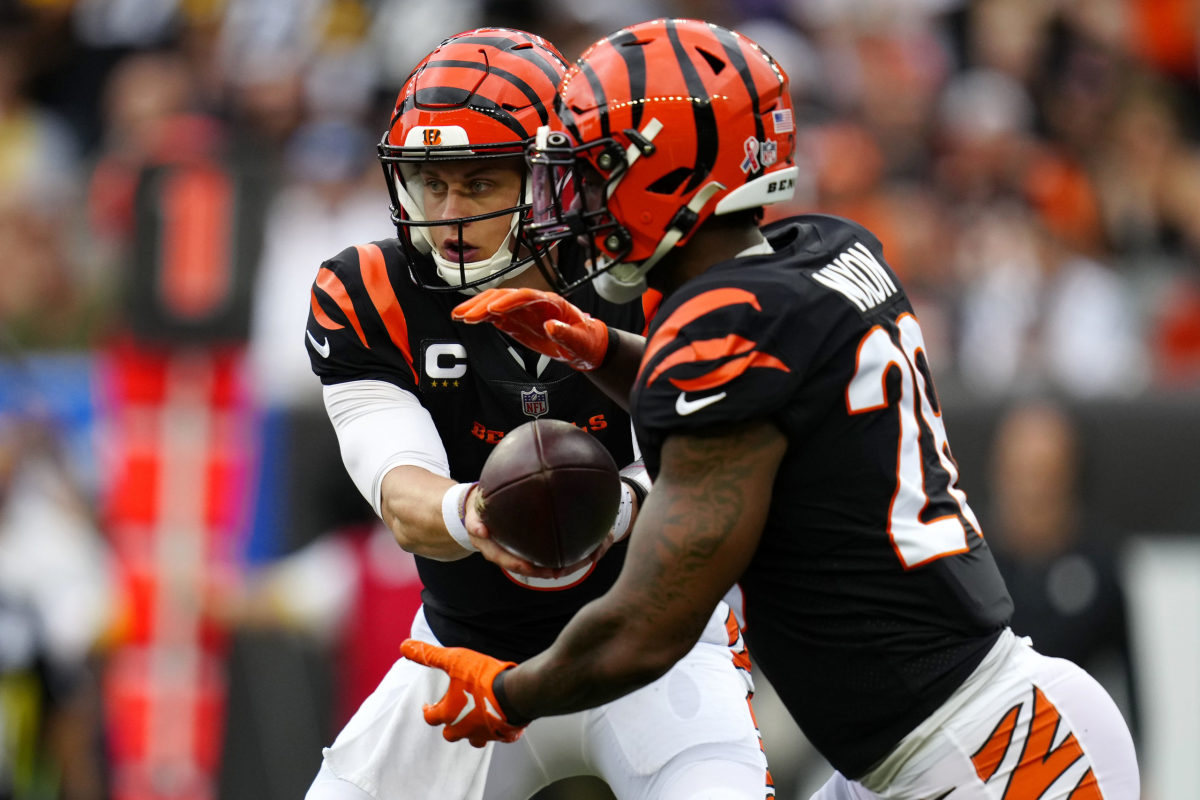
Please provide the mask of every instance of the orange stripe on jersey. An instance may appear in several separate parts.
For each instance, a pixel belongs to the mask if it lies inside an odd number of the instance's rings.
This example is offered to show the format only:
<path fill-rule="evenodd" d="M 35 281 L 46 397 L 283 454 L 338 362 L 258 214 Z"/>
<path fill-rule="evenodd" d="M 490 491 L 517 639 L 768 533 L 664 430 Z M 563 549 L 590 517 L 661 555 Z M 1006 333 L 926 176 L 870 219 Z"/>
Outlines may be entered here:
<path fill-rule="evenodd" d="M 406 318 L 390 282 L 383 253 L 376 244 L 355 246 L 359 256 L 361 272 L 365 287 L 383 322 L 391 340 L 403 355 L 412 372 L 414 380 L 419 382 L 413 359 L 409 342 Z"/>
<path fill-rule="evenodd" d="M 1063 720 L 1060 713 L 1039 688 L 1034 686 L 1034 714 L 1025 746 L 1020 761 L 1014 770 L 1004 796 L 1005 800 L 1034 800 L 1041 797 L 1045 792 L 1066 770 L 1083 756 L 1083 752 L 1073 733 L 1069 733 L 1060 745 L 1051 749 L 1058 729 Z"/>
<path fill-rule="evenodd" d="M 312 313 L 319 325 L 328 330 L 338 330 L 345 327 L 332 319 L 319 304 L 315 291 L 310 291 L 310 304 Z"/>
<path fill-rule="evenodd" d="M 650 323 L 660 307 L 661 306 L 662 296 L 661 292 L 652 289 L 649 289 L 641 295 L 641 301 L 645 323 L 642 332 L 643 337 L 647 335 Z"/>
<path fill-rule="evenodd" d="M 732 334 L 721 339 L 704 340 L 686 346 L 668 356 L 656 367 L 647 380 L 647 385 L 653 383 L 662 372 L 680 364 L 698 361 L 714 360 L 727 356 L 746 352 L 753 349 L 755 343 Z"/>
<path fill-rule="evenodd" d="M 334 272 L 323 266 L 318 272 L 315 284 L 337 304 L 340 310 L 344 313 L 364 347 L 370 348 L 351 299 L 344 285 Z"/>
<path fill-rule="evenodd" d="M 997 725 L 985 743 L 971 758 L 977 774 L 983 782 L 989 781 L 999 767 L 1011 743 L 1021 705 L 1009 709 Z"/>
<path fill-rule="evenodd" d="M 762 310 L 756 297 L 748 291 L 734 288 L 723 288 L 709 291 L 690 299 L 673 312 L 649 341 L 643 356 L 643 363 L 648 362 L 656 353 L 675 339 L 682 328 L 694 320 L 720 308 L 741 303 L 748 303 L 758 310 Z"/>
<path fill-rule="evenodd" d="M 775 357 L 757 352 L 751 352 L 727 362 L 703 375 L 690 379 L 669 379 L 670 383 L 684 391 L 699 391 L 714 388 L 736 378 L 752 367 L 764 367 L 789 372 L 789 368 Z M 677 351 L 663 361 L 649 379 L 647 386 L 664 370 L 681 363 L 696 361 L 708 361 L 741 352 L 753 347 L 755 343 L 731 334 L 724 339 L 699 342 Z"/>

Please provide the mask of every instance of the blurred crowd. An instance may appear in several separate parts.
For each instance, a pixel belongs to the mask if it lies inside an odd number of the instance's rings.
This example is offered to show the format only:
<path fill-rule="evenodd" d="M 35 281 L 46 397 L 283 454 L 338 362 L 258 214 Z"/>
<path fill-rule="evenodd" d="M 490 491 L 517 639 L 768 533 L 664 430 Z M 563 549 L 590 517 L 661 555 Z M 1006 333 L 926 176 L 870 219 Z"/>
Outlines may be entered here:
<path fill-rule="evenodd" d="M 33 350 L 92 346 L 122 331 L 123 292 L 137 251 L 134 193 L 139 170 L 207 147 L 260 188 L 244 218 L 270 220 L 238 246 L 262 250 L 255 334 L 264 362 L 307 372 L 282 329 L 303 314 L 286 288 L 288 270 L 306 277 L 327 245 L 390 232 L 372 148 L 406 72 L 444 35 L 484 23 L 524 26 L 555 41 L 568 57 L 623 23 L 659 15 L 700 16 L 741 30 L 760 41 L 787 68 L 804 126 L 799 148 L 806 181 L 786 212 L 816 209 L 855 217 L 880 234 L 890 258 L 915 295 L 943 383 L 982 395 L 1046 388 L 1081 397 L 1130 396 L 1200 383 L 1200 166 L 1197 63 L 1198 4 L 1192 0 L 854 0 L 730 0 L 585 3 L 496 0 L 306 0 L 289 4 L 260 0 L 9 0 L 0 18 L 0 236 L 9 269 L 0 306 L 0 325 L 14 345 Z M 312 384 L 300 373 L 269 389 L 274 395 Z"/>
<path fill-rule="evenodd" d="M 5 0 L 0 9 L 0 365 L 21 365 L 66 354 L 119 353 L 232 347 L 245 357 L 247 419 L 270 462 L 256 463 L 258 492 L 289 485 L 288 458 L 322 423 L 319 390 L 302 344 L 310 283 L 320 262 L 346 246 L 393 235 L 374 147 L 409 69 L 445 36 L 483 24 L 512 25 L 544 35 L 573 60 L 592 41 L 627 23 L 659 16 L 700 17 L 739 30 L 760 42 L 790 73 L 798 122 L 802 183 L 793 202 L 770 215 L 816 210 L 855 218 L 877 233 L 915 303 L 943 394 L 967 400 L 1052 395 L 1071 401 L 1134 399 L 1200 391 L 1200 0 L 399 0 Z M 0 700 L 13 697 L 14 675 L 37 675 L 39 704 L 83 715 L 85 736 L 62 734 L 58 745 L 90 753 L 85 719 L 96 712 L 98 690 L 88 681 L 89 647 L 128 633 L 107 569 L 106 519 L 82 511 L 107 492 L 105 471 L 48 442 L 44 416 L 0 385 L 0 489 L 0 513 L 36 513 L 5 499 L 18 496 L 57 512 L 41 551 L 9 524 L 0 537 L 0 636 L 18 636 L 26 657 L 0 640 Z M 295 498 L 258 501 L 235 563 L 265 561 L 307 545 L 323 533 L 320 515 L 292 511 L 296 524 L 279 521 Z M 0 797 L 103 797 L 104 766 L 69 757 L 77 772 L 47 779 L 32 756 L 0 762 Z M 353 591 L 325 575 L 324 585 L 344 611 Z M 340 468 L 327 444 L 304 462 Z M 48 592 L 44 585 L 75 585 L 75 594 Z M 28 565 L 47 561 L 40 586 Z M 310 581 L 291 597 L 313 598 Z"/>

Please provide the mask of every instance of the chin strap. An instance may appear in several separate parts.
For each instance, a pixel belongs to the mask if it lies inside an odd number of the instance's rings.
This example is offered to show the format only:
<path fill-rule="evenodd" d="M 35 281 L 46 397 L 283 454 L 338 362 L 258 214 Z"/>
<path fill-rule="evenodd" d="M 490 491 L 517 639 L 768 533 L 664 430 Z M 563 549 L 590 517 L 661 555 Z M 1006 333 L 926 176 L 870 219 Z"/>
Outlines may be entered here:
<path fill-rule="evenodd" d="M 618 303 L 629 302 L 642 294 L 646 289 L 645 277 L 649 270 L 672 250 L 685 235 L 694 227 L 700 212 L 716 193 L 726 188 L 720 182 L 710 181 L 696 193 L 686 206 L 682 207 L 650 256 L 638 264 L 621 263 L 610 268 L 595 279 L 597 291 L 607 300 Z"/>

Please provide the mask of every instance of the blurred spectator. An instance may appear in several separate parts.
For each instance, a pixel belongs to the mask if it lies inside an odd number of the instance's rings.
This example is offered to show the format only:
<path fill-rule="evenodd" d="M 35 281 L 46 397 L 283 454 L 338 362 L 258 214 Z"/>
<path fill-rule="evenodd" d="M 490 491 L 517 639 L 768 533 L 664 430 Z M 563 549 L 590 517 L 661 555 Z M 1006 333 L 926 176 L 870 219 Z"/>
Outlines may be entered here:
<path fill-rule="evenodd" d="M 975 68 L 959 73 L 948 82 L 938 104 L 932 146 L 934 157 L 932 173 L 938 188 L 951 203 L 972 205 L 990 202 L 1019 190 L 1034 144 L 1033 131 L 1035 112 L 1033 100 L 1020 82 L 998 70 Z"/>
<path fill-rule="evenodd" d="M 0 252 L 4 253 L 4 287 L 0 294 L 0 326 L 17 346 L 29 350 L 78 349 L 93 344 L 103 322 L 103 292 L 100 286 L 90 286 L 73 258 L 74 253 L 62 228 L 72 220 L 70 206 L 64 208 L 62 214 L 51 214 L 17 195 L 0 193 Z"/>
<path fill-rule="evenodd" d="M 109 75 L 104 88 L 101 106 L 101 125 L 103 133 L 89 188 L 89 211 L 92 228 L 102 243 L 115 251 L 106 255 L 115 256 L 128 246 L 134 223 L 134 195 L 139 174 L 146 166 L 165 159 L 173 148 L 180 147 L 172 121 L 193 110 L 196 87 L 188 64 L 178 53 L 154 51 L 132 54 L 121 61 Z"/>
<path fill-rule="evenodd" d="M 1140 71 L 1128 83 L 1098 141 L 1095 172 L 1100 208 L 1114 252 L 1129 271 L 1176 270 L 1186 261 L 1200 257 L 1200 219 L 1195 212 L 1200 202 L 1200 148 L 1187 138 L 1181 109 L 1186 97 L 1170 84 Z"/>
<path fill-rule="evenodd" d="M 993 435 L 990 466 L 992 499 L 987 536 L 1015 604 L 1012 626 L 1016 634 L 1030 636 L 1041 653 L 1074 660 L 1105 685 L 1137 735 L 1136 707 L 1125 593 L 1116 553 L 1093 529 L 1082 502 L 1083 463 L 1077 425 L 1064 408 L 1047 401 L 1029 401 L 1014 405 L 1004 413 Z"/>
<path fill-rule="evenodd" d="M 1145 388 L 1148 378 L 1139 310 L 1129 287 L 1110 268 L 1071 249 L 1064 240 L 1026 207 L 1015 202 L 993 205 L 963 224 L 959 249 L 965 277 L 960 310 L 957 364 L 965 385 L 982 396 L 1004 396 L 1039 390 L 1060 391 L 1077 398 L 1133 396 Z"/>
<path fill-rule="evenodd" d="M 380 66 L 382 83 L 390 87 L 399 87 L 404 83 L 411 69 L 442 40 L 454 34 L 480 25 L 489 13 L 490 5 L 513 5 L 518 13 L 539 13 L 543 4 L 522 0 L 440 0 L 434 3 L 423 0 L 380 0 L 371 19 L 369 37 L 371 47 Z M 539 28 L 539 32 L 548 37 L 550 33 Z"/>
<path fill-rule="evenodd" d="M 0 29 L 0 195 L 7 195 L 43 213 L 61 210 L 61 204 L 78 196 L 78 179 L 79 143 L 73 132 L 61 117 L 36 103 L 29 94 L 29 74 L 32 56 L 29 51 L 30 39 L 15 31 Z"/>
<path fill-rule="evenodd" d="M 349 122 L 333 119 L 303 124 L 291 137 L 285 150 L 285 181 L 271 200 L 267 214 L 262 257 L 255 286 L 250 346 L 251 365 L 262 401 L 273 407 L 321 407 L 320 385 L 313 378 L 302 338 L 308 311 L 308 296 L 316 269 L 313 253 L 333 253 L 343 247 L 389 237 L 394 233 L 386 215 L 390 199 L 373 153 L 374 137 L 362 127 Z"/>
<path fill-rule="evenodd" d="M 42 349 L 86 346 L 91 339 L 94 323 L 95 297 L 78 263 L 79 198 L 79 147 L 72 131 L 58 115 L 34 102 L 29 93 L 30 40 L 15 31 L 0 31 L 0 249 L 5 255 L 5 288 L 0 294 L 0 324 L 20 346 Z"/>
<path fill-rule="evenodd" d="M 1045 3 L 1040 0 L 977 0 L 967 4 L 965 24 L 964 61 L 968 67 L 991 70 L 1004 74 L 1028 87 L 1036 81 L 1047 43 L 1046 30 L 1055 12 L 1054 4 Z"/>
<path fill-rule="evenodd" d="M 52 431 L 5 413 L 0 416 L 0 697 L 0 797 L 61 798 L 68 800 L 101 800 L 106 797 L 101 724 L 94 658 L 100 639 L 112 624 L 114 592 L 109 553 L 70 475 L 60 462 Z"/>

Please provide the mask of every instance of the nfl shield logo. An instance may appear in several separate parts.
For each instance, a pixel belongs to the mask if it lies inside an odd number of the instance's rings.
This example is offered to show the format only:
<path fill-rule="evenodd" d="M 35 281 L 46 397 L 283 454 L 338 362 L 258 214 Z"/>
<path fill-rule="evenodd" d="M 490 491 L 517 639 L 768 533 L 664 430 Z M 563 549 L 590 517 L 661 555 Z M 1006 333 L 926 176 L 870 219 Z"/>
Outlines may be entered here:
<path fill-rule="evenodd" d="M 529 390 L 521 392 L 521 399 L 523 411 L 526 415 L 533 417 L 539 417 L 548 413 L 548 392 L 532 386 Z"/>

